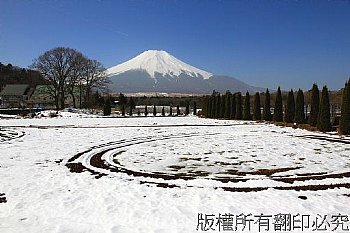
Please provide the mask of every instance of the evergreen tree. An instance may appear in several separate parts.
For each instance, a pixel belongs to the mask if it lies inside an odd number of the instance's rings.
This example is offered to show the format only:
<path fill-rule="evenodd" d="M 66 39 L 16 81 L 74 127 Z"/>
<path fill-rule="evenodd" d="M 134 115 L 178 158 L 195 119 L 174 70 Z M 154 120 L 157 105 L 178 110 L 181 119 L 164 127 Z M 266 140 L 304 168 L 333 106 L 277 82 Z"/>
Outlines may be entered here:
<path fill-rule="evenodd" d="M 261 109 L 260 96 L 259 92 L 256 92 L 254 99 L 253 114 L 253 118 L 256 122 L 257 121 L 261 120 Z"/>
<path fill-rule="evenodd" d="M 180 116 L 180 108 L 178 104 L 177 107 L 177 116 Z"/>
<path fill-rule="evenodd" d="M 341 134 L 348 135 L 350 134 L 350 80 L 345 84 L 345 88 L 344 88 L 342 97 L 341 114 L 339 130 Z"/>
<path fill-rule="evenodd" d="M 132 97 L 130 97 L 129 102 L 129 115 L 132 116 L 133 109 L 135 109 L 135 105 L 136 105 Z"/>
<path fill-rule="evenodd" d="M 265 99 L 263 113 L 263 120 L 267 121 L 271 121 L 272 119 L 271 111 L 270 98 L 270 94 L 268 89 L 267 88 L 265 95 Z"/>
<path fill-rule="evenodd" d="M 279 86 L 278 88 L 275 100 L 274 115 L 274 121 L 278 122 L 282 122 L 283 120 L 283 109 L 282 96 L 281 91 Z"/>
<path fill-rule="evenodd" d="M 250 110 L 250 96 L 248 90 L 246 93 L 244 105 L 244 110 L 243 119 L 246 120 L 251 120 L 252 118 Z"/>
<path fill-rule="evenodd" d="M 215 115 L 216 117 L 214 118 L 220 118 L 221 114 L 221 96 L 222 95 L 218 94 L 216 96 L 216 111 Z"/>
<path fill-rule="evenodd" d="M 208 105 L 208 101 L 207 96 L 203 96 L 205 97 L 200 98 L 201 106 L 202 104 L 202 109 L 201 113 L 204 117 L 208 117 L 207 114 Z"/>
<path fill-rule="evenodd" d="M 330 115 L 330 108 L 329 95 L 327 86 L 324 86 L 322 90 L 320 102 L 318 118 L 317 123 L 317 129 L 322 132 L 326 132 L 331 130 Z"/>
<path fill-rule="evenodd" d="M 170 106 L 169 112 L 169 116 L 170 116 L 174 115 L 172 113 L 172 106 Z"/>
<path fill-rule="evenodd" d="M 295 104 L 294 93 L 292 89 L 288 94 L 287 103 L 285 111 L 285 122 L 289 123 L 293 123 L 294 118 L 295 114 Z"/>
<path fill-rule="evenodd" d="M 125 116 L 125 105 L 123 103 L 121 111 L 122 112 L 122 116 Z"/>
<path fill-rule="evenodd" d="M 231 113 L 231 94 L 230 92 L 226 92 L 225 103 L 225 107 L 224 118 L 226 119 L 230 119 Z"/>
<path fill-rule="evenodd" d="M 221 95 L 220 108 L 220 114 L 219 118 L 224 118 L 225 110 L 226 98 L 225 100 L 226 96 L 227 95 Z"/>
<path fill-rule="evenodd" d="M 216 112 L 217 104 L 217 100 L 216 95 L 213 94 L 211 97 L 212 106 L 211 109 L 211 118 L 215 118 L 217 117 Z"/>
<path fill-rule="evenodd" d="M 104 116 L 107 116 L 111 114 L 111 107 L 110 100 L 108 97 L 104 102 L 103 108 L 103 112 Z"/>
<path fill-rule="evenodd" d="M 186 101 L 186 104 L 185 115 L 189 115 L 190 110 L 190 106 L 189 101 Z"/>
<path fill-rule="evenodd" d="M 236 113 L 236 107 L 237 109 L 236 104 L 236 94 L 232 94 L 231 101 L 231 108 L 230 119 L 235 119 Z"/>
<path fill-rule="evenodd" d="M 156 105 L 154 105 L 153 108 L 153 116 L 156 116 L 157 113 L 156 109 Z"/>
<path fill-rule="evenodd" d="M 207 98 L 208 100 L 208 104 L 207 107 L 208 105 L 206 117 L 211 118 L 212 106 L 212 96 L 208 96 Z"/>
<path fill-rule="evenodd" d="M 119 102 L 120 105 L 124 105 L 127 104 L 127 98 L 124 94 L 120 93 L 118 98 Z"/>
<path fill-rule="evenodd" d="M 197 115 L 197 105 L 195 101 L 193 104 L 193 115 Z"/>
<path fill-rule="evenodd" d="M 297 93 L 296 104 L 295 111 L 295 115 L 294 122 L 300 124 L 304 123 L 305 121 L 304 103 L 304 95 L 302 90 L 300 88 Z"/>
<path fill-rule="evenodd" d="M 148 114 L 148 106 L 146 104 L 145 108 L 145 112 L 144 113 L 146 117 Z"/>
<path fill-rule="evenodd" d="M 162 116 L 165 116 L 165 110 L 163 105 L 162 110 Z"/>
<path fill-rule="evenodd" d="M 320 101 L 319 96 L 319 90 L 317 85 L 315 84 L 313 84 L 312 90 L 311 105 L 311 109 L 309 117 L 308 122 L 311 126 L 315 126 L 317 125 L 317 121 L 319 110 Z"/>
<path fill-rule="evenodd" d="M 242 120 L 242 97 L 240 92 L 239 91 L 236 95 L 236 112 L 235 119 L 238 120 Z"/>

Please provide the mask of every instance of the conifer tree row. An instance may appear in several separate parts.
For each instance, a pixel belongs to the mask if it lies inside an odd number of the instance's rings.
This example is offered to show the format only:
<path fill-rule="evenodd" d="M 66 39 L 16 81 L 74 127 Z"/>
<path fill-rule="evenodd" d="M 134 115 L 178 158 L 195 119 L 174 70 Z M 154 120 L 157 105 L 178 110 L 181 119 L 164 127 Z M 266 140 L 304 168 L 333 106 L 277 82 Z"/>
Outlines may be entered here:
<path fill-rule="evenodd" d="M 255 93 L 253 109 L 253 120 L 260 120 L 280 122 L 284 120 L 288 123 L 292 123 L 303 124 L 307 122 L 312 126 L 316 126 L 319 131 L 326 132 L 332 130 L 331 120 L 329 92 L 327 86 L 324 86 L 320 97 L 318 86 L 313 84 L 311 92 L 311 109 L 309 116 L 307 117 L 308 112 L 305 103 L 304 94 L 301 89 L 298 90 L 297 95 L 295 100 L 293 89 L 288 94 L 285 111 L 283 113 L 283 101 L 281 89 L 278 87 L 275 98 L 274 105 L 274 113 L 272 118 L 270 107 L 271 107 L 270 94 L 268 88 L 264 94 L 263 114 L 261 114 L 261 102 L 260 93 Z M 240 92 L 232 94 L 228 91 L 222 95 L 219 93 L 214 91 L 211 96 L 207 96 L 202 99 L 202 115 L 209 118 L 223 119 L 250 120 L 252 119 L 249 91 L 247 92 L 244 98 L 244 107 L 242 104 L 242 96 Z M 345 85 L 342 95 L 341 115 L 340 120 L 339 131 L 340 133 L 350 135 L 350 80 L 348 80 Z"/>
<path fill-rule="evenodd" d="M 224 95 L 214 92 L 211 96 L 207 96 L 202 99 L 202 115 L 209 118 L 228 119 L 236 119 L 237 116 L 239 120 L 243 118 L 242 97 L 240 93 L 231 94 L 228 90 Z M 238 115 L 236 114 L 238 110 Z"/>

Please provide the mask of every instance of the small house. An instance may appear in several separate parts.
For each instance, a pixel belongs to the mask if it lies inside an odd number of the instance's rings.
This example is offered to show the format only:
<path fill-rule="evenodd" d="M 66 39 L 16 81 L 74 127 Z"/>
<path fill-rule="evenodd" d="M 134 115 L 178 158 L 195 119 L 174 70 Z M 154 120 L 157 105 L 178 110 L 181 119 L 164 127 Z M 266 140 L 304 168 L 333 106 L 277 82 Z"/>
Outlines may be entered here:
<path fill-rule="evenodd" d="M 35 88 L 31 88 L 28 84 L 7 84 L 0 93 L 0 96 L 1 108 L 23 108 L 27 106 L 27 102 L 34 91 Z"/>

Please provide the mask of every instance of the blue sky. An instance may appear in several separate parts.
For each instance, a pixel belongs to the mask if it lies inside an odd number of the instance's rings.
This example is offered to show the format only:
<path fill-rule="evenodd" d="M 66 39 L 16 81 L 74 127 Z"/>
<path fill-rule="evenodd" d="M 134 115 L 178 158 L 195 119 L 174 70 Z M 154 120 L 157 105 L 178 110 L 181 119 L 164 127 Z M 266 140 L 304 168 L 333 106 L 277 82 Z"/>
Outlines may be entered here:
<path fill-rule="evenodd" d="M 335 89 L 341 88 L 350 76 L 350 2 L 345 0 L 330 1 L 326 0 L 301 1 L 275 0 L 240 1 L 234 0 L 133 0 L 114 1 L 110 0 L 32 1 L 0 0 L 0 62 L 25 67 L 29 66 L 33 60 L 45 51 L 58 46 L 75 48 L 91 58 L 98 60 L 107 68 L 125 61 L 148 49 L 158 49 L 167 51 L 184 62 L 216 74 L 223 74 L 235 77 L 252 85 L 273 88 L 279 85 L 284 89 L 295 88 L 310 89 L 313 82 Z"/>

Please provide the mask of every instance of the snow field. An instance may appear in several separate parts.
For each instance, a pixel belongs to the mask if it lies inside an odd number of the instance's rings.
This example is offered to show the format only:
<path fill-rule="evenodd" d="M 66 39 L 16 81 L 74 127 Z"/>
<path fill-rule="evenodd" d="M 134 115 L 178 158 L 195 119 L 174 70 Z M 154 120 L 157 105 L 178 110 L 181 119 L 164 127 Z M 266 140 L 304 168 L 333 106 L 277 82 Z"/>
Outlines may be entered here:
<path fill-rule="evenodd" d="M 295 181 L 293 184 L 277 181 L 271 178 L 286 177 L 296 177 L 314 173 L 336 174 L 349 172 L 350 144 L 298 137 L 308 135 L 324 135 L 301 130 L 277 127 L 272 125 L 202 119 L 194 117 L 162 118 L 81 118 L 65 116 L 61 118 L 37 119 L 13 119 L 0 121 L 1 131 L 24 132 L 24 136 L 10 139 L 0 142 L 1 159 L 0 164 L 0 193 L 6 193 L 7 203 L 0 203 L 0 232 L 196 232 L 198 213 L 216 214 L 220 213 L 245 214 L 256 214 L 301 213 L 313 215 L 320 214 L 350 214 L 348 206 L 350 190 L 346 188 L 340 188 L 312 191 L 279 190 L 272 188 L 256 192 L 232 192 L 226 191 L 220 187 L 267 187 L 329 184 L 336 183 L 349 183 L 349 178 L 329 178 L 318 180 Z M 112 172 L 108 169 L 92 167 L 90 159 L 93 155 L 106 149 L 112 149 L 101 156 L 109 165 L 118 162 L 121 167 L 146 173 L 191 174 L 194 178 L 189 180 L 177 179 L 166 180 L 159 178 L 132 176 L 122 172 Z M 107 175 L 97 179 L 91 172 L 73 173 L 65 166 L 74 155 L 94 147 L 92 151 L 84 154 L 76 160 L 92 170 Z M 288 170 L 266 175 L 254 172 L 263 169 L 278 169 L 281 168 L 294 168 Z M 246 181 L 225 183 L 214 179 L 224 177 L 231 179 L 247 179 Z M 158 187 L 151 182 L 173 184 L 177 186 L 173 188 Z M 155 139 L 149 142 L 142 142 L 143 138 Z M 307 200 L 301 200 L 298 196 L 306 196 Z M 180 135 L 191 135 L 184 138 Z"/>

